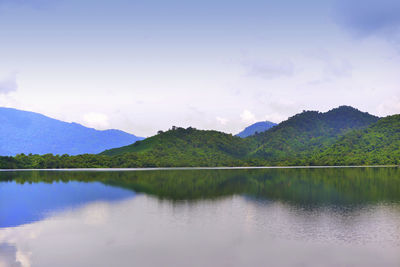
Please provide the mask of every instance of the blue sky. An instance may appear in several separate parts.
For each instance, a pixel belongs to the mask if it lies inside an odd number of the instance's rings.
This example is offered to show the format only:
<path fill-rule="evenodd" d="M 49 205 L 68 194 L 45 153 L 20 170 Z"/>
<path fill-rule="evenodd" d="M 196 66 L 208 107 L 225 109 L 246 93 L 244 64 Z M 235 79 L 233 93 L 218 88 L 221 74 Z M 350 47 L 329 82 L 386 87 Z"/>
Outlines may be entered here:
<path fill-rule="evenodd" d="M 201 1 L 53 0 L 0 0 L 0 105 L 39 112 L 62 120 L 78 122 L 97 129 L 117 128 L 143 136 L 150 136 L 173 125 L 218 130 L 235 133 L 254 121 L 268 120 L 279 122 L 303 110 L 326 110 L 345 104 L 382 116 L 400 112 L 400 2 L 392 0 L 372 0 L 356 1 L 334 0 L 320 1 L 258 0 L 236 1 Z"/>

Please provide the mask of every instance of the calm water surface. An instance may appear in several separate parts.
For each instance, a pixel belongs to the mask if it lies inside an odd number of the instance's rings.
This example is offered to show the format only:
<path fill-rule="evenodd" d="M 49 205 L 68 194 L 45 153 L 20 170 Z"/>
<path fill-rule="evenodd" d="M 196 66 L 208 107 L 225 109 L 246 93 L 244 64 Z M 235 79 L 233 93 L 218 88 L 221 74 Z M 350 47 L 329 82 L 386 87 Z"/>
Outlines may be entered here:
<path fill-rule="evenodd" d="M 327 168 L 323 169 L 258 169 L 190 170 L 116 171 L 110 172 L 52 171 L 0 172 L 0 266 L 172 266 L 400 266 L 400 168 Z"/>

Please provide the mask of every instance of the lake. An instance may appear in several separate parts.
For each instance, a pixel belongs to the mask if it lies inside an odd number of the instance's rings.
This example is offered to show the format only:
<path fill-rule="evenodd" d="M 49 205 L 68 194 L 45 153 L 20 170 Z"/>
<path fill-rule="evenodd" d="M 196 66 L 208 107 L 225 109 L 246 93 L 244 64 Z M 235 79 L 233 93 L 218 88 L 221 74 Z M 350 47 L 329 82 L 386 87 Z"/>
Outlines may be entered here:
<path fill-rule="evenodd" d="M 15 171 L 0 172 L 0 266 L 154 266 L 400 266 L 400 168 L 395 167 L 367 168 L 283 168 L 261 169 L 198 169 L 176 170 L 96 171 Z"/>

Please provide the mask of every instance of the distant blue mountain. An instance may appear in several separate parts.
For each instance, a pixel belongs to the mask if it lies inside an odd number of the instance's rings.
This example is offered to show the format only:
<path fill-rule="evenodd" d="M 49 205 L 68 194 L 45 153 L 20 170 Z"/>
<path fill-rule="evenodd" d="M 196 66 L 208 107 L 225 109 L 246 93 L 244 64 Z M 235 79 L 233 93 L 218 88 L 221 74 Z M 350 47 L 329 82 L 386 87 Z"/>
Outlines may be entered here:
<path fill-rule="evenodd" d="M 8 108 L 0 108 L 0 155 L 15 155 L 20 153 L 45 154 L 49 153 L 56 154 L 67 154 L 74 155 L 88 153 L 99 153 L 107 149 L 129 145 L 143 138 L 118 130 L 108 130 L 100 131 L 92 128 L 88 128 L 76 123 L 69 123 L 50 118 L 37 113 Z"/>
<path fill-rule="evenodd" d="M 266 131 L 271 128 L 278 124 L 272 122 L 266 121 L 262 121 L 264 122 L 258 122 L 251 125 L 247 127 L 241 132 L 236 135 L 242 138 L 244 138 L 253 135 L 257 132 L 260 133 Z"/>

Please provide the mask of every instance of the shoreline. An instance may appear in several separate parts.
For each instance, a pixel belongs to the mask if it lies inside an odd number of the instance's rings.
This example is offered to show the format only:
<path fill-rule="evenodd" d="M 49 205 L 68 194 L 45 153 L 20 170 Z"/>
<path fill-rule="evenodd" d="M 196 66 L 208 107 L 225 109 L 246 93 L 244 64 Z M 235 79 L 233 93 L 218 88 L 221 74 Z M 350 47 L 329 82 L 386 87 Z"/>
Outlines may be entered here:
<path fill-rule="evenodd" d="M 144 171 L 167 170 L 230 170 L 253 169 L 309 169 L 332 168 L 381 168 L 400 167 L 397 165 L 356 165 L 352 166 L 250 166 L 246 167 L 242 166 L 236 167 L 183 167 L 160 167 L 138 168 L 71 168 L 49 169 L 0 169 L 0 172 L 28 171 L 83 171 L 102 171 L 106 172 L 108 171 L 112 172 L 121 171 Z"/>

